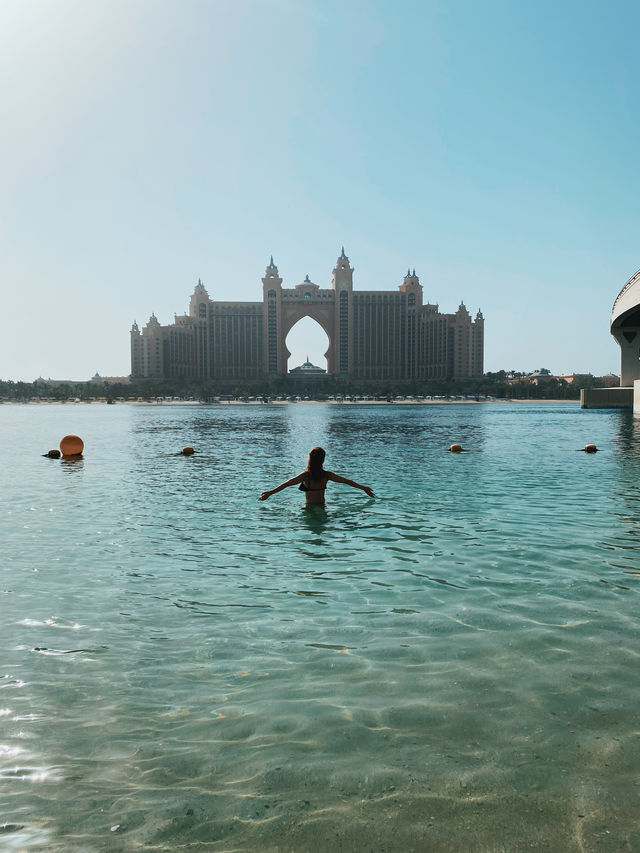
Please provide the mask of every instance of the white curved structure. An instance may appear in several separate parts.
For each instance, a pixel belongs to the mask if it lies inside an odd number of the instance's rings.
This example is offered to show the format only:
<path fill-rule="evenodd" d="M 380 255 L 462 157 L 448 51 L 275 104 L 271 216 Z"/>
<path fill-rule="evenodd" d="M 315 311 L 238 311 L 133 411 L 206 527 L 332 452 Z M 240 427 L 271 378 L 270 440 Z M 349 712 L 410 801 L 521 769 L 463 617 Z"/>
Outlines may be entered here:
<path fill-rule="evenodd" d="M 621 368 L 620 383 L 621 387 L 632 387 L 635 380 L 640 380 L 640 270 L 638 270 L 626 283 L 619 293 L 613 305 L 610 328 L 612 334 L 620 346 L 621 350 Z"/>

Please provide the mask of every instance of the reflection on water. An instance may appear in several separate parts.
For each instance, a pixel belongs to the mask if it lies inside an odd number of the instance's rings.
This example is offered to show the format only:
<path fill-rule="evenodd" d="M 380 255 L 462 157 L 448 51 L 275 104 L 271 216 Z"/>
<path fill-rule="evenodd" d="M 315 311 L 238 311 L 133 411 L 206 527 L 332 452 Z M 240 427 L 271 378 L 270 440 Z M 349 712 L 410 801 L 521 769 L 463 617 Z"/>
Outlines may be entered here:
<path fill-rule="evenodd" d="M 62 457 L 60 460 L 60 464 L 67 473 L 77 472 L 83 470 L 84 466 L 84 458 L 81 456 L 73 456 L 69 457 Z"/>
<path fill-rule="evenodd" d="M 303 523 L 310 533 L 319 536 L 326 531 L 329 523 L 329 516 L 324 505 L 305 505 L 301 511 L 301 518 Z"/>
<path fill-rule="evenodd" d="M 621 454 L 632 455 L 640 462 L 640 420 L 629 411 L 615 412 L 616 416 L 612 425 L 613 427 L 612 441 Z"/>
<path fill-rule="evenodd" d="M 435 406 L 141 407 L 2 407 L 5 491 L 1 577 L 0 768 L 3 792 L 2 846 L 9 851 L 193 850 L 338 851 L 611 851 L 640 849 L 635 792 L 640 688 L 637 684 L 639 559 L 638 424 L 625 412 L 581 412 L 576 405 L 496 405 Z M 328 469 L 372 485 L 379 499 L 331 482 L 325 506 L 306 507 L 300 491 L 290 488 L 259 504 L 259 493 L 303 469 L 310 446 L 325 446 Z M 84 460 L 59 466 L 37 455 L 71 430 L 85 439 Z M 595 456 L 572 452 L 588 442 L 604 449 Z M 448 454 L 453 441 L 480 453 Z M 191 459 L 176 455 L 188 443 L 197 449 Z"/>

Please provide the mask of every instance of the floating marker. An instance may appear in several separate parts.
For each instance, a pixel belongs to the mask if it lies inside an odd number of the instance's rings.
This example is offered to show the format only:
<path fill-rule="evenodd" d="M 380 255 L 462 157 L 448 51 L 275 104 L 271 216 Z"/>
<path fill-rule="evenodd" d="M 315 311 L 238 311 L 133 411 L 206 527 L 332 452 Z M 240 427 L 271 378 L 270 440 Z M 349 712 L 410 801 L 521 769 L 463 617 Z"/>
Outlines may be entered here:
<path fill-rule="evenodd" d="M 63 457 L 78 456 L 82 454 L 84 447 L 84 442 L 78 435 L 67 435 L 60 440 L 60 450 Z"/>

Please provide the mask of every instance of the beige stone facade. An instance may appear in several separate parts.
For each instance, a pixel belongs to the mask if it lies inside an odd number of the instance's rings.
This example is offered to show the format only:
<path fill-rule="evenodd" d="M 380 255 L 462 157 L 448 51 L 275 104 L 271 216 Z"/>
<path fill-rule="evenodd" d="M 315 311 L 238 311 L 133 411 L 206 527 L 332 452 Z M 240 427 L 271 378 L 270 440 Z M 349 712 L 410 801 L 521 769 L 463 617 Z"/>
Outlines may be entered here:
<path fill-rule="evenodd" d="M 483 374 L 484 342 L 484 318 L 479 311 L 474 320 L 462 303 L 455 314 L 441 314 L 437 304 L 423 303 L 423 290 L 415 271 L 409 271 L 396 291 L 354 291 L 353 269 L 343 249 L 333 270 L 330 288 L 323 289 L 306 278 L 301 284 L 286 289 L 272 258 L 264 273 L 262 302 L 220 302 L 211 298 L 200 280 L 191 297 L 188 315 L 176 316 L 173 325 L 161 326 L 154 314 L 142 331 L 135 322 L 131 331 L 131 366 L 133 379 L 259 380 L 286 376 L 289 353 L 286 344 L 287 334 L 300 319 L 310 317 L 320 325 L 328 337 L 327 374 L 355 380 L 391 380 L 398 381 L 477 377 Z"/>

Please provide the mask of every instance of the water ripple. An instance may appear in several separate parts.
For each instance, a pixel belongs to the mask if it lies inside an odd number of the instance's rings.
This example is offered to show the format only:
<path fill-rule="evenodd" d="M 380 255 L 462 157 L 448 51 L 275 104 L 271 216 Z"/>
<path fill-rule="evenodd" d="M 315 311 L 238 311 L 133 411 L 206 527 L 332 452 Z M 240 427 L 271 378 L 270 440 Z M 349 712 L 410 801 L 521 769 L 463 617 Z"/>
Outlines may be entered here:
<path fill-rule="evenodd" d="M 3 407 L 5 449 L 19 436 L 27 449 L 4 460 L 5 492 L 12 510 L 2 515 L 2 641 L 0 775 L 4 789 L 2 843 L 10 852 L 197 849 L 286 851 L 355 850 L 464 850 L 473 836 L 476 853 L 525 848 L 576 853 L 638 848 L 635 789 L 638 760 L 638 618 L 636 603 L 640 518 L 638 426 L 625 412 L 582 412 L 575 404 L 482 406 L 102 407 L 73 408 L 86 448 L 83 466 L 44 465 L 31 446 L 67 429 L 68 407 Z M 327 466 L 375 487 L 377 501 L 331 483 L 326 508 L 305 510 L 298 490 L 288 490 L 259 505 L 257 494 L 301 469 L 310 443 L 328 447 Z M 481 452 L 456 457 L 445 450 L 454 438 Z M 591 458 L 572 452 L 589 440 L 608 450 Z M 187 442 L 197 447 L 193 459 L 172 455 Z"/>

